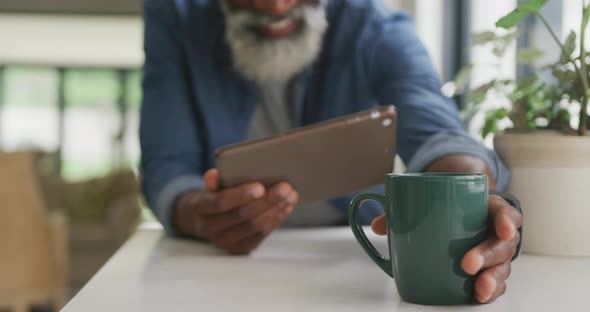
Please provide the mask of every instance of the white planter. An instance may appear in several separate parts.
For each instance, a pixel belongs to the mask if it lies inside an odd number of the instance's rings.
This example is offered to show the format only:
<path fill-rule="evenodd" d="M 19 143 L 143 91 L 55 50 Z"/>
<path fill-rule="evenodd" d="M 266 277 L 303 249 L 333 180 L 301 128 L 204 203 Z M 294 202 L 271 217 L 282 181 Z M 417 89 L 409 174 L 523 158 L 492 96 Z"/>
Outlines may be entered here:
<path fill-rule="evenodd" d="M 522 248 L 524 252 L 547 255 L 590 256 L 590 137 L 566 136 L 552 132 L 540 132 L 528 134 L 513 134 L 497 136 L 494 141 L 495 149 L 511 170 L 512 176 L 508 191 L 520 199 L 524 216 Z"/>

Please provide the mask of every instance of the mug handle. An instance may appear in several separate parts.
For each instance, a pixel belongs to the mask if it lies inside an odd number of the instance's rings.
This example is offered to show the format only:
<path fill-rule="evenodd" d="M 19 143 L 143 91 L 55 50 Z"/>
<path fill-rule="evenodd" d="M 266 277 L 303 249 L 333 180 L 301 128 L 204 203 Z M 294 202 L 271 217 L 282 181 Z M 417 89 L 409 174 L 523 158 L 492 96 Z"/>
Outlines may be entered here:
<path fill-rule="evenodd" d="M 359 210 L 363 203 L 368 200 L 374 200 L 378 202 L 385 211 L 388 202 L 386 197 L 377 193 L 361 193 L 354 197 L 349 206 L 348 213 L 349 222 L 355 237 L 358 242 L 364 250 L 375 263 L 386 273 L 393 278 L 392 265 L 391 259 L 386 258 L 378 251 L 374 247 L 367 237 L 358 221 Z"/>

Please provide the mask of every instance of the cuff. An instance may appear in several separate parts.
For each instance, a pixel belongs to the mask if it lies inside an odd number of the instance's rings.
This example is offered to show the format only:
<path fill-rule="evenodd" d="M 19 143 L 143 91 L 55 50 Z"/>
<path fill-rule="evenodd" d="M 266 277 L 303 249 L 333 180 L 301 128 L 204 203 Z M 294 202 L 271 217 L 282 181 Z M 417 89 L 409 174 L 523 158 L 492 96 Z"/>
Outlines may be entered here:
<path fill-rule="evenodd" d="M 172 218 L 173 216 L 173 210 L 179 195 L 188 191 L 195 190 L 204 189 L 205 185 L 203 179 L 199 176 L 194 176 L 181 176 L 174 179 L 164 186 L 157 199 L 156 206 L 156 215 L 158 219 L 163 226 L 167 234 L 173 236 L 179 236 L 179 234 L 174 227 Z"/>
<path fill-rule="evenodd" d="M 510 174 L 507 168 L 501 161 L 495 152 L 490 150 L 464 132 L 454 130 L 441 133 L 434 136 L 425 142 L 416 152 L 414 156 L 407 165 L 407 172 L 421 172 L 430 164 L 437 159 L 447 155 L 456 154 L 466 154 L 481 158 L 487 163 L 495 178 L 498 190 L 505 190 L 508 185 L 510 178 Z"/>

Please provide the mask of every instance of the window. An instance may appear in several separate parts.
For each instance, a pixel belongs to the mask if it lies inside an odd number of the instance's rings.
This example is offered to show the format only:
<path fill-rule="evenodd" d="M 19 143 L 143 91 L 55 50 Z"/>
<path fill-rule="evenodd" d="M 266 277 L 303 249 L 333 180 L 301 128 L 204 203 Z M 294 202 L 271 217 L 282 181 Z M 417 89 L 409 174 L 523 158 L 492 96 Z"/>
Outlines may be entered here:
<path fill-rule="evenodd" d="M 116 71 L 105 69 L 103 70 L 67 70 L 63 77 L 66 104 L 63 119 L 62 174 L 69 180 L 78 180 L 104 174 L 119 165 L 136 168 L 139 160 L 138 126 L 139 122 L 140 78 L 139 70 L 131 72 L 121 81 Z M 60 125 L 60 115 L 58 107 L 58 86 L 60 78 L 56 70 L 48 68 L 36 68 L 11 66 L 4 69 L 4 102 L 0 111 L 0 148 L 5 151 L 31 149 L 52 152 L 59 149 L 60 141 L 59 129 Z M 127 112 L 124 118 L 125 130 L 120 146 L 115 139 L 120 129 L 122 121 L 117 104 L 124 87 L 127 92 L 125 98 Z"/>
<path fill-rule="evenodd" d="M 32 148 L 46 150 L 56 150 L 59 144 L 58 129 L 59 118 L 57 108 L 54 104 L 57 94 L 56 86 L 58 77 L 54 71 L 46 69 L 15 67 L 10 67 L 3 70 L 3 100 L 0 112 L 0 143 L 3 150 L 14 150 Z"/>

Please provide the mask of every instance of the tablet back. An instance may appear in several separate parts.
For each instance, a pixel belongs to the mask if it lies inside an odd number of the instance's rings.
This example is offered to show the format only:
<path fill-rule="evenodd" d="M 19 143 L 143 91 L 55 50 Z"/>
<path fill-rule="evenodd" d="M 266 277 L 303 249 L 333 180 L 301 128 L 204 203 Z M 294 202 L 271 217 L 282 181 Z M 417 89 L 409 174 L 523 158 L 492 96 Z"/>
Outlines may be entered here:
<path fill-rule="evenodd" d="M 298 192 L 301 204 L 321 201 L 384 183 L 386 174 L 392 172 L 395 156 L 396 126 L 396 113 L 393 106 L 382 107 L 345 116 L 289 131 L 275 136 L 224 147 L 216 151 L 216 165 L 219 171 L 221 187 L 230 187 L 251 182 L 260 182 L 267 186 L 284 181 L 291 183 Z"/>

